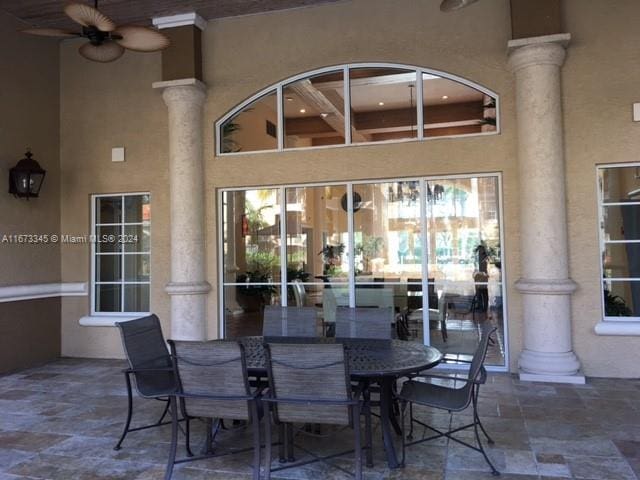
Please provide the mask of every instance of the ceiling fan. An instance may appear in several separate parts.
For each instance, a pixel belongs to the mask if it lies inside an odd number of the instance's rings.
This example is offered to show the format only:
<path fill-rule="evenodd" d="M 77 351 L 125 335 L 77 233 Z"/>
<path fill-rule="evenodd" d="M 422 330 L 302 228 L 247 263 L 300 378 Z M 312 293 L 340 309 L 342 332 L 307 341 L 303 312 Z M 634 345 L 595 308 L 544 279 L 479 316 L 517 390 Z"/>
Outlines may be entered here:
<path fill-rule="evenodd" d="M 169 39 L 163 34 L 151 28 L 132 25 L 118 26 L 108 17 L 97 9 L 97 0 L 95 0 L 94 7 L 80 3 L 70 3 L 64 9 L 65 14 L 82 26 L 80 33 L 70 30 L 51 28 L 32 28 L 23 30 L 24 33 L 42 36 L 77 38 L 86 38 L 90 40 L 79 48 L 79 54 L 89 60 L 104 63 L 114 61 L 123 55 L 126 49 L 142 52 L 152 52 L 162 50 L 170 45 Z"/>
<path fill-rule="evenodd" d="M 440 6 L 440 10 L 443 12 L 448 12 L 460 9 L 465 7 L 471 4 L 476 2 L 478 0 L 443 0 Z"/>

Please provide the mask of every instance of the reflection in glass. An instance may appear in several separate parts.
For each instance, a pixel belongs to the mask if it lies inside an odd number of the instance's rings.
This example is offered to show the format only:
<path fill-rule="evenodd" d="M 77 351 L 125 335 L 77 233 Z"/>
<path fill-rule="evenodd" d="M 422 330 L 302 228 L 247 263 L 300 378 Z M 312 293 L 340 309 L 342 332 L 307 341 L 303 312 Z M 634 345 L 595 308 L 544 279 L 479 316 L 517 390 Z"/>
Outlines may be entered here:
<path fill-rule="evenodd" d="M 96 227 L 96 233 L 97 237 L 96 242 L 96 251 L 100 253 L 107 252 L 119 252 L 121 249 L 121 243 L 119 243 L 119 237 L 122 232 L 122 227 L 119 225 L 110 225 L 108 226 L 102 226 Z"/>
<path fill-rule="evenodd" d="M 431 137 L 449 135 L 460 135 L 496 131 L 496 100 L 477 90 L 460 82 L 426 73 L 423 76 L 423 103 L 424 137 Z"/>
<path fill-rule="evenodd" d="M 129 195 L 124 197 L 125 208 L 124 223 L 139 223 L 145 221 L 150 221 L 150 202 L 149 195 Z"/>
<path fill-rule="evenodd" d="M 392 68 L 356 68 L 350 70 L 350 88 L 352 119 L 352 143 L 357 143 L 412 138 L 417 138 L 416 73 L 410 70 Z"/>
<path fill-rule="evenodd" d="M 146 224 L 142 224 L 140 225 L 125 225 L 124 229 L 125 239 L 126 240 L 123 244 L 126 252 L 150 252 L 150 225 Z"/>
<path fill-rule="evenodd" d="M 96 311 L 103 312 L 121 312 L 121 284 L 97 284 L 95 287 L 96 294 L 95 292 Z"/>
<path fill-rule="evenodd" d="M 336 71 L 320 75 L 306 78 L 284 86 L 283 91 L 284 131 L 285 136 L 284 141 L 285 148 L 294 148 L 316 146 L 345 144 L 344 90 L 343 71 Z"/>
<path fill-rule="evenodd" d="M 96 269 L 96 280 L 99 282 L 115 282 L 121 280 L 121 256 L 116 254 L 114 255 L 106 254 L 97 256 Z"/>
<path fill-rule="evenodd" d="M 149 284 L 125 284 L 125 300 L 124 311 L 131 312 L 147 312 L 150 310 L 149 303 Z"/>
<path fill-rule="evenodd" d="M 107 224 L 120 223 L 122 220 L 122 196 L 114 196 L 112 197 L 100 197 L 96 198 L 96 224 Z"/>
<path fill-rule="evenodd" d="M 236 338 L 241 336 L 262 335 L 264 305 L 281 305 L 280 287 L 273 284 L 269 285 L 230 285 L 224 286 L 225 321 L 225 338 Z"/>
<path fill-rule="evenodd" d="M 615 240 L 640 240 L 640 229 L 635 226 L 637 219 L 640 219 L 640 202 L 639 204 L 621 205 L 611 205 L 602 207 L 602 212 L 604 227 L 604 238 L 606 241 Z"/>
<path fill-rule="evenodd" d="M 640 303 L 638 300 L 638 292 L 640 289 L 640 281 L 603 281 L 604 303 L 604 312 L 606 317 L 640 317 Z"/>
<path fill-rule="evenodd" d="M 264 150 L 274 150 L 278 147 L 277 136 L 277 96 L 275 91 L 261 97 L 250 104 L 237 114 L 225 122 L 221 128 L 221 153 L 257 151 Z"/>
<path fill-rule="evenodd" d="M 134 254 L 130 255 L 125 255 L 124 262 L 124 273 L 125 271 L 124 280 L 126 281 L 141 282 L 146 282 L 150 281 L 150 262 L 148 254 Z"/>

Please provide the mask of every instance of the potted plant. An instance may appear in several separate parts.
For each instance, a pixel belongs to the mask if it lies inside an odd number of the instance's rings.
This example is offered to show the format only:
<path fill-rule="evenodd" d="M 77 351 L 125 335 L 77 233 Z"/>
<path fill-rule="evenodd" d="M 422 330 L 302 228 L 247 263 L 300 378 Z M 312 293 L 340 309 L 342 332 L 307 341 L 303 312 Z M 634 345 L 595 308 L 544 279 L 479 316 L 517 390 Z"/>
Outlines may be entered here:
<path fill-rule="evenodd" d="M 278 258 L 270 252 L 257 252 L 249 254 L 247 260 L 247 271 L 237 276 L 237 283 L 244 283 L 236 287 L 238 304 L 247 312 L 258 311 L 265 305 L 271 304 L 272 296 L 276 293 L 276 289 L 274 285 L 264 285 L 267 283 L 272 283 L 273 279 L 272 271 L 279 263 Z"/>
<path fill-rule="evenodd" d="M 323 269 L 323 274 L 326 276 L 334 276 L 341 272 L 342 256 L 346 247 L 342 242 L 337 245 L 327 245 L 317 254 L 322 256 L 324 264 Z"/>

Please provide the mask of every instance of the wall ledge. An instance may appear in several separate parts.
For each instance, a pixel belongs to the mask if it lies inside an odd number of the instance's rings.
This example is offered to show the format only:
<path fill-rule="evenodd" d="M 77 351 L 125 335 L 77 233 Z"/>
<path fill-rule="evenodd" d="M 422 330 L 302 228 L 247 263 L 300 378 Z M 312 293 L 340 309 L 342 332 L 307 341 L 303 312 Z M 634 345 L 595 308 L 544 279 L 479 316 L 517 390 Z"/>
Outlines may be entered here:
<path fill-rule="evenodd" d="M 640 336 L 640 322 L 632 321 L 602 321 L 597 323 L 594 329 L 597 335 L 633 336 Z"/>
<path fill-rule="evenodd" d="M 5 302 L 10 302 L 52 297 L 75 296 L 84 296 L 88 295 L 88 287 L 86 282 L 69 282 L 65 283 L 56 283 L 34 284 L 18 285 L 0 286 L 0 303 Z"/>
<path fill-rule="evenodd" d="M 147 312 L 128 316 L 98 315 L 94 315 L 84 316 L 79 319 L 79 324 L 83 326 L 104 327 L 115 327 L 116 322 L 124 322 L 142 318 L 149 315 Z"/>

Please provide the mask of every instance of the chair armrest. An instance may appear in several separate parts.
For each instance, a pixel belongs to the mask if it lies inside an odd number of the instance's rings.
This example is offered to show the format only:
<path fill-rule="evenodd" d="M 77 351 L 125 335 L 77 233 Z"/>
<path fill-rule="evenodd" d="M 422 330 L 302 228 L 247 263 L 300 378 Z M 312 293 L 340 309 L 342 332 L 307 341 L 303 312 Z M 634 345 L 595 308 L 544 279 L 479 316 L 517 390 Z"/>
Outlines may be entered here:
<path fill-rule="evenodd" d="M 431 378 L 447 380 L 451 380 L 458 381 L 465 383 L 469 383 L 468 379 L 444 375 L 426 374 L 424 375 L 418 375 L 415 377 Z"/>

